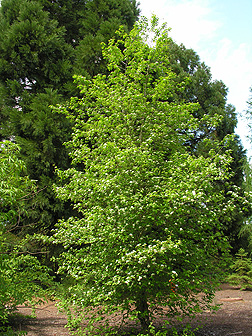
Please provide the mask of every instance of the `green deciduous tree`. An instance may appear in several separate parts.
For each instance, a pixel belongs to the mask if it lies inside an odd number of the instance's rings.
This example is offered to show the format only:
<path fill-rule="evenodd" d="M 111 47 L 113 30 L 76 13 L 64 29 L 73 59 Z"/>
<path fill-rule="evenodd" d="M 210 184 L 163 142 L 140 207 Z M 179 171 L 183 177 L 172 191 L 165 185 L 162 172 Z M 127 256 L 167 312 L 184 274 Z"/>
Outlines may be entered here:
<path fill-rule="evenodd" d="M 20 158 L 20 153 L 19 155 L 20 148 L 15 144 L 9 141 L 0 142 L 0 182 L 0 216 L 1 230 L 5 229 L 8 231 L 20 225 L 20 218 L 25 211 L 27 211 L 27 205 L 32 206 L 31 202 L 29 202 L 37 193 L 36 183 L 28 178 L 24 162 Z"/>
<path fill-rule="evenodd" d="M 36 192 L 36 186 L 34 182 L 29 179 L 25 173 L 25 166 L 23 161 L 19 157 L 19 150 L 18 146 L 10 142 L 6 141 L 0 143 L 0 331 L 3 331 L 10 313 L 12 313 L 16 306 L 22 304 L 39 300 L 40 298 L 45 297 L 46 293 L 45 288 L 53 283 L 48 274 L 48 269 L 40 264 L 36 257 L 29 253 L 28 244 L 29 240 L 23 241 L 13 233 L 19 225 L 19 219 L 23 212 L 28 210 L 29 206 L 27 204 Z"/>
<path fill-rule="evenodd" d="M 80 216 L 60 221 L 51 240 L 64 245 L 65 251 L 58 260 L 60 267 L 59 272 L 66 274 L 74 281 L 66 296 L 66 307 L 71 303 L 93 324 L 92 314 L 86 315 L 86 311 L 95 308 L 95 315 L 109 311 L 122 310 L 129 316 L 138 318 L 144 330 L 148 327 L 153 315 L 162 306 L 167 305 L 167 316 L 175 316 L 184 313 L 192 315 L 203 306 L 209 306 L 215 286 L 220 276 L 220 265 L 228 249 L 227 239 L 223 235 L 223 221 L 231 221 L 239 195 L 232 191 L 230 166 L 232 158 L 228 149 L 225 153 L 220 149 L 233 140 L 228 136 L 219 142 L 211 140 L 211 147 L 207 156 L 187 151 L 186 143 L 192 139 L 193 131 L 199 129 L 201 123 L 216 128 L 221 119 L 218 113 L 202 116 L 200 121 L 195 115 L 200 108 L 199 104 L 176 100 L 176 95 L 187 90 L 189 80 L 180 81 L 170 68 L 169 51 L 170 39 L 165 28 L 157 28 L 157 21 L 154 16 L 150 27 L 144 19 L 127 35 L 121 30 L 116 40 L 111 40 L 103 53 L 108 62 L 109 75 L 97 75 L 91 80 L 78 76 L 76 80 L 81 92 L 81 98 L 72 98 L 67 106 L 57 108 L 58 112 L 66 114 L 74 125 L 72 139 L 67 143 L 74 166 L 66 171 L 57 171 L 62 180 L 62 187 L 56 187 L 57 195 L 65 201 L 72 201 Z M 228 201 L 222 189 L 217 187 L 221 182 L 231 191 Z M 197 295 L 201 290 L 206 294 L 202 298 Z M 247 208 L 248 202 L 243 197 L 243 206 Z"/>

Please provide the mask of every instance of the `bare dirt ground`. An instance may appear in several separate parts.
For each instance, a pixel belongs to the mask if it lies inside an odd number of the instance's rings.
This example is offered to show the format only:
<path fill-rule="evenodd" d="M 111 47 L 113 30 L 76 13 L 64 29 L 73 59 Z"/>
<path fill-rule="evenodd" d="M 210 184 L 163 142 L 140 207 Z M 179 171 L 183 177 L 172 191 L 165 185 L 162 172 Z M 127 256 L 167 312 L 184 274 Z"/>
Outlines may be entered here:
<path fill-rule="evenodd" d="M 221 304 L 221 308 L 215 313 L 205 312 L 202 314 L 198 315 L 196 319 L 190 322 L 193 328 L 200 326 L 202 327 L 195 333 L 198 336 L 252 336 L 252 291 L 241 291 L 232 287 L 224 284 L 221 289 L 216 292 L 214 303 Z M 23 315 L 16 320 L 16 329 L 28 331 L 28 336 L 66 336 L 70 334 L 64 326 L 66 323 L 66 318 L 63 313 L 59 313 L 53 302 L 48 302 L 43 305 L 38 307 L 36 315 L 38 316 L 34 319 L 22 317 L 23 316 L 31 314 L 31 309 L 22 306 L 18 308 L 19 313 Z"/>

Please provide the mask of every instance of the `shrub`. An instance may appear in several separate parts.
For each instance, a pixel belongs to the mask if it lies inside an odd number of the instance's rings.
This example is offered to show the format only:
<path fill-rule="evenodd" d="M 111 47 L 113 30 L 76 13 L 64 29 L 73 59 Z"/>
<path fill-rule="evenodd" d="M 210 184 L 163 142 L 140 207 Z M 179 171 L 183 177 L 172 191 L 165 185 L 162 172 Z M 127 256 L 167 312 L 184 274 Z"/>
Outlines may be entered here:
<path fill-rule="evenodd" d="M 252 288 L 252 260 L 246 256 L 249 254 L 243 249 L 241 248 L 236 255 L 236 259 L 234 263 L 231 267 L 231 268 L 234 272 L 228 276 L 227 280 L 229 283 L 240 287 L 241 290 L 245 290 L 251 288 Z"/>

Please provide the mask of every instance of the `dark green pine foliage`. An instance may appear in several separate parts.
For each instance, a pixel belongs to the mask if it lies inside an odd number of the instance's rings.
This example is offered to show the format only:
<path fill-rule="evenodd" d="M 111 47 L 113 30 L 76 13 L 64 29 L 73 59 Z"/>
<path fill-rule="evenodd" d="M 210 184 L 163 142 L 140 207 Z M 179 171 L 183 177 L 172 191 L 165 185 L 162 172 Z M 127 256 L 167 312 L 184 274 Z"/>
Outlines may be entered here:
<path fill-rule="evenodd" d="M 47 233 L 52 228 L 59 218 L 68 217 L 72 209 L 61 201 L 57 200 L 52 190 L 52 185 L 56 180 L 54 172 L 56 166 L 62 169 L 69 168 L 68 152 L 63 143 L 68 140 L 71 133 L 71 124 L 64 116 L 54 113 L 49 106 L 64 103 L 72 94 L 72 78 L 76 71 L 93 74 L 94 71 L 102 71 L 94 57 L 88 58 L 82 58 L 79 43 L 88 36 L 100 36 L 95 40 L 90 39 L 90 44 L 83 42 L 89 49 L 93 48 L 100 53 L 100 46 L 97 41 L 107 40 L 113 36 L 115 30 L 123 23 L 129 30 L 137 19 L 138 11 L 136 3 L 130 0 L 93 2 L 89 1 L 61 0 L 57 1 L 35 0 L 2 0 L 0 11 L 0 120 L 1 124 L 0 135 L 1 139 L 14 139 L 21 147 L 21 154 L 31 178 L 37 180 L 39 193 L 34 201 L 34 209 L 29 211 L 28 217 L 23 219 L 24 226 L 28 228 L 34 223 L 33 230 Z M 94 23 L 88 22 L 91 13 L 94 17 Z M 96 22 L 97 16 L 101 19 Z M 82 59 L 82 64 L 78 60 Z"/>
<path fill-rule="evenodd" d="M 223 139 L 225 135 L 233 133 L 237 122 L 234 110 L 230 114 L 230 107 L 226 103 L 227 89 L 223 82 L 221 81 L 212 80 L 210 68 L 200 61 L 199 56 L 191 49 L 187 49 L 182 45 L 178 45 L 172 41 L 170 42 L 169 48 L 171 67 L 178 76 L 178 80 L 182 83 L 189 77 L 190 84 L 183 90 L 177 91 L 177 100 L 185 100 L 189 102 L 198 102 L 200 106 L 199 110 L 194 113 L 195 117 L 201 120 L 204 115 L 213 116 L 215 115 L 223 118 L 222 122 L 210 127 L 206 120 L 200 124 L 200 127 L 194 130 L 191 130 L 192 137 L 187 143 L 188 149 L 194 152 L 197 151 L 204 151 L 202 140 L 207 139 Z M 227 125 L 223 130 L 223 123 Z M 220 129 L 222 129 L 222 133 L 221 135 Z"/>
<path fill-rule="evenodd" d="M 72 74 L 71 60 L 73 56 L 73 48 L 64 41 L 64 27 L 58 27 L 57 20 L 51 20 L 40 4 L 36 2 L 22 0 L 17 2 L 7 0 L 2 2 L 1 6 L 0 63 L 0 96 L 1 118 L 3 122 L 1 129 L 1 138 L 7 138 L 14 137 L 15 141 L 21 146 L 21 154 L 26 164 L 28 172 L 31 178 L 37 180 L 39 193 L 35 203 L 37 207 L 29 211 L 28 218 L 23 219 L 24 226 L 31 223 L 36 225 L 36 230 L 43 230 L 52 226 L 56 218 L 62 214 L 63 206 L 62 202 L 55 201 L 50 187 L 54 181 L 53 174 L 55 164 L 66 168 L 67 157 L 63 142 L 67 140 L 71 129 L 64 117 L 54 115 L 49 107 L 49 105 L 61 102 L 61 94 L 67 93 L 64 84 L 71 80 Z"/>
<path fill-rule="evenodd" d="M 121 24 L 128 33 L 132 28 L 139 14 L 139 10 L 135 0 L 94 0 L 92 1 L 87 1 L 86 5 L 86 9 L 83 16 L 82 26 L 80 30 L 83 37 L 76 50 L 76 54 L 75 73 L 91 77 L 99 73 L 103 73 L 107 71 L 106 65 L 102 55 L 101 44 L 102 42 L 107 43 L 112 36 L 111 32 L 115 32 Z"/>
<path fill-rule="evenodd" d="M 223 148 L 223 152 L 230 150 L 233 160 L 230 165 L 230 170 L 231 168 L 233 174 L 228 183 L 224 186 L 224 190 L 228 199 L 230 196 L 230 191 L 238 194 L 243 197 L 246 191 L 245 180 L 245 166 L 247 161 L 246 152 L 243 146 L 239 137 L 235 132 L 237 124 L 237 117 L 235 109 L 232 105 L 226 105 L 225 108 L 225 113 L 221 122 L 217 129 L 216 136 L 217 134 L 218 139 L 223 139 L 225 135 L 229 134 L 233 136 L 233 139 L 226 144 Z M 233 216 L 231 220 L 222 219 L 226 222 L 226 230 L 225 232 L 228 237 L 231 244 L 233 250 L 233 254 L 237 253 L 241 247 L 247 250 L 249 243 L 249 239 L 246 239 L 245 236 L 240 235 L 241 230 L 248 218 L 252 216 L 251 208 L 243 211 L 243 215 L 239 210 L 244 208 L 242 203 L 237 202 L 236 207 L 236 211 Z M 229 185 L 236 185 L 241 189 L 234 188 Z"/>
<path fill-rule="evenodd" d="M 65 41 L 70 44 L 74 46 L 78 45 L 83 36 L 81 32 L 83 16 L 85 12 L 86 4 L 87 0 L 59 0 L 55 1 L 45 0 L 34 0 L 42 5 L 45 11 L 49 13 L 49 17 L 53 20 L 57 20 L 59 26 L 64 27 L 66 31 L 65 37 Z"/>
<path fill-rule="evenodd" d="M 252 287 L 252 261 L 249 257 L 248 259 L 248 254 L 245 250 L 241 248 L 236 255 L 236 259 L 231 268 L 233 272 L 233 273 L 228 276 L 227 280 L 230 284 L 234 285 L 239 286 L 241 290 L 251 289 Z"/>
<path fill-rule="evenodd" d="M 66 30 L 66 41 L 74 45 L 78 45 L 81 40 L 88 34 L 97 35 L 99 30 L 103 31 L 101 27 L 105 22 L 105 26 L 109 27 L 109 22 L 116 22 L 113 28 L 106 32 L 110 37 L 116 27 L 116 30 L 119 25 L 124 25 L 127 30 L 132 28 L 139 14 L 138 6 L 135 0 L 94 0 L 90 1 L 84 0 L 60 0 L 56 1 L 44 0 L 35 0 L 42 4 L 44 8 L 49 14 L 52 19 L 56 19 L 60 26 L 64 26 Z"/>
<path fill-rule="evenodd" d="M 55 181 L 55 165 L 60 166 L 65 170 L 69 165 L 68 153 L 63 143 L 67 140 L 71 130 L 69 122 L 61 116 L 52 113 L 50 106 L 59 103 L 61 98 L 57 91 L 49 88 L 45 90 L 45 93 L 37 93 L 30 103 L 28 112 L 20 111 L 20 131 L 16 139 L 21 146 L 26 163 L 30 174 L 30 178 L 38 180 L 38 186 L 40 191 L 35 199 L 36 205 L 34 211 L 30 212 L 30 220 L 36 223 L 38 222 L 37 229 L 45 231 L 52 229 L 59 217 L 66 216 L 70 214 L 71 209 L 57 199 L 52 190 L 52 185 Z"/>
<path fill-rule="evenodd" d="M 1 35 L 0 39 L 1 61 L 0 65 L 1 79 L 9 92 L 10 99 L 14 100 L 11 105 L 17 105 L 17 97 L 22 97 L 23 92 L 26 92 L 25 98 L 31 97 L 31 93 L 42 92 L 46 86 L 55 89 L 62 89 L 65 82 L 71 78 L 72 74 L 71 60 L 73 57 L 73 49 L 64 41 L 65 29 L 59 26 L 56 20 L 52 20 L 39 3 L 32 1 L 22 0 L 18 2 L 10 0 L 3 0 L 1 6 L 2 19 L 1 20 Z M 14 6 L 16 13 L 15 17 L 9 13 L 13 11 Z"/>

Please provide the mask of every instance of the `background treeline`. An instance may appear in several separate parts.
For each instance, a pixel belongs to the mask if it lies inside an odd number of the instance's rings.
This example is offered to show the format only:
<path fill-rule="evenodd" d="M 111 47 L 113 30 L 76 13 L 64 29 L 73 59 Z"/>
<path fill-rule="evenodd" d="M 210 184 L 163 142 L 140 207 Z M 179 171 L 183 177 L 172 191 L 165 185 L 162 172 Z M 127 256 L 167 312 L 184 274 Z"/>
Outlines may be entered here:
<path fill-rule="evenodd" d="M 33 225 L 33 232 L 49 232 L 54 226 L 58 219 L 67 216 L 71 213 L 70 207 L 56 199 L 52 190 L 52 185 L 55 181 L 54 167 L 67 168 L 69 164 L 68 155 L 63 143 L 68 140 L 71 133 L 71 125 L 64 116 L 60 116 L 52 112 L 50 105 L 54 105 L 64 102 L 75 93 L 72 76 L 76 74 L 81 74 L 91 77 L 96 74 L 104 71 L 104 61 L 101 54 L 101 42 L 106 42 L 113 37 L 115 31 L 122 24 L 129 31 L 138 17 L 139 11 L 135 1 L 124 0 L 118 1 L 11 1 L 1 1 L 0 69 L 1 139 L 8 139 L 13 138 L 21 146 L 21 155 L 25 162 L 30 178 L 37 180 L 37 184 L 40 191 L 35 201 L 36 205 L 22 220 L 22 226 Z"/>

